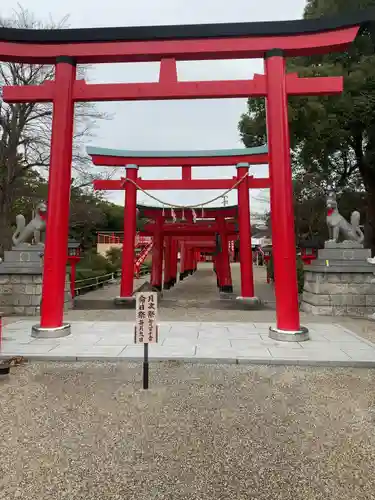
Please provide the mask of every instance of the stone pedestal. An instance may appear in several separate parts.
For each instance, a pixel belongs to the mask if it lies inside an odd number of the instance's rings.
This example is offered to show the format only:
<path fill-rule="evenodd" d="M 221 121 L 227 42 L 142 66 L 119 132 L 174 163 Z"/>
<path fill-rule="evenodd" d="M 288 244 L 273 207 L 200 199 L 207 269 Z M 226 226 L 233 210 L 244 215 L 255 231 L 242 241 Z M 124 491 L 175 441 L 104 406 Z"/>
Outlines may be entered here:
<path fill-rule="evenodd" d="M 311 265 L 305 266 L 305 279 L 301 307 L 302 311 L 316 315 L 324 315 L 365 317 L 375 312 L 375 266 L 368 263 L 367 258 L 371 257 L 371 251 L 354 242 L 333 243 L 327 242 L 324 249 L 318 251 L 318 258 Z"/>
<path fill-rule="evenodd" d="M 11 250 L 4 253 L 4 262 L 0 264 L 0 306 L 2 311 L 5 315 L 38 316 L 40 312 L 40 306 L 41 302 L 43 265 L 41 254 L 43 253 L 43 246 L 35 245 L 21 244 Z M 69 275 L 67 275 L 65 287 L 65 310 L 72 309 L 72 301 L 70 291 Z"/>

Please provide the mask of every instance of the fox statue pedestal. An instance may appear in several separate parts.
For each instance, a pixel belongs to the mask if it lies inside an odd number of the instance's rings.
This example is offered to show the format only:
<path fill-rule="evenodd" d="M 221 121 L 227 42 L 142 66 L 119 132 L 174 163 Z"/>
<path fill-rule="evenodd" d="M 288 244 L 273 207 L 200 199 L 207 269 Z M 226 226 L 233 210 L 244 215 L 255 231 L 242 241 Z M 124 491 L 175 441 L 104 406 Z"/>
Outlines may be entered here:
<path fill-rule="evenodd" d="M 346 241 L 339 243 L 327 241 L 324 249 L 318 251 L 318 258 L 311 264 L 305 267 L 305 278 L 303 295 L 300 310 L 317 315 L 350 316 L 365 317 L 375 312 L 375 292 L 374 267 L 366 260 L 371 257 L 371 250 L 363 248 L 362 244 L 357 241 Z"/>
<path fill-rule="evenodd" d="M 11 250 L 4 253 L 4 262 L 0 264 L 0 306 L 3 313 L 7 315 L 34 316 L 39 315 L 41 299 L 43 266 L 42 255 L 45 247 L 41 244 L 37 245 L 32 245 L 24 243 L 20 243 Z M 72 301 L 70 290 L 69 277 L 67 277 L 65 288 L 65 305 L 66 309 L 72 308 Z"/>

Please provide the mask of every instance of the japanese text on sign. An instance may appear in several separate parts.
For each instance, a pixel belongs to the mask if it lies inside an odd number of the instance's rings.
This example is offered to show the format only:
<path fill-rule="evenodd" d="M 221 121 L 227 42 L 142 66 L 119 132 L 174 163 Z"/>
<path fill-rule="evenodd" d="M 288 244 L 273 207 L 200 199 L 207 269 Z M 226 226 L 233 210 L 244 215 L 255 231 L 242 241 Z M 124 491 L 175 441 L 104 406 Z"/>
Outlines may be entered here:
<path fill-rule="evenodd" d="M 141 292 L 136 294 L 136 315 L 135 338 L 135 343 L 153 343 L 157 342 L 157 326 L 156 322 L 157 304 L 157 293 L 153 292 Z"/>

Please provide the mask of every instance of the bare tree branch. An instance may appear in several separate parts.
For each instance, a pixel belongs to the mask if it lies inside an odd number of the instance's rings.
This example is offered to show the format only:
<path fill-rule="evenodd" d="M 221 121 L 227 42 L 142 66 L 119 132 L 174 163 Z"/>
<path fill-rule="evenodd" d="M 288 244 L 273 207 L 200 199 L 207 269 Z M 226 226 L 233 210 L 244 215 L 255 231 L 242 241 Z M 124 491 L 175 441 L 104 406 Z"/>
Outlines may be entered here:
<path fill-rule="evenodd" d="M 28 171 L 36 170 L 44 177 L 49 169 L 50 159 L 50 145 L 52 125 L 52 103 L 26 103 L 8 104 L 0 101 L 0 253 L 4 244 L 5 234 L 8 230 L 16 193 L 15 185 L 26 176 Z M 73 158 L 72 165 L 76 184 L 89 186 L 93 178 L 92 174 L 94 170 L 97 178 L 99 173 L 94 169 L 88 168 L 89 162 L 84 149 L 84 141 L 91 136 L 98 121 L 104 119 L 108 119 L 109 115 L 99 112 L 93 103 L 77 103 L 75 109 L 73 147 Z M 6 62 L 0 62 L 0 87 L 8 85 L 40 85 L 47 81 L 53 80 L 55 71 L 53 66 Z M 40 28 L 60 28 L 67 27 L 67 16 L 57 23 L 50 20 L 46 23 L 37 20 L 29 11 L 19 6 L 10 19 L 0 19 L 0 26 L 35 29 Z M 80 66 L 76 69 L 80 78 L 84 78 L 89 68 Z"/>

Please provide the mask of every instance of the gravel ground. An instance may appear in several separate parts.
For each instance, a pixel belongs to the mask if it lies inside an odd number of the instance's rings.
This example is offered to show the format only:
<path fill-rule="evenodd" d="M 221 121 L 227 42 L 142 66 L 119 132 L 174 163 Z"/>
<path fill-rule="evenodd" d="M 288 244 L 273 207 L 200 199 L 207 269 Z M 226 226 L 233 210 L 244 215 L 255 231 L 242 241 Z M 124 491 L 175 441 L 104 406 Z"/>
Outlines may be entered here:
<path fill-rule="evenodd" d="M 151 364 L 151 390 L 140 391 L 141 365 L 122 363 L 78 363 L 72 364 L 36 363 L 13 368 L 11 378 L 0 381 L 0 395 L 2 403 L 1 425 L 0 498 L 29 500 L 152 499 L 221 500 L 264 499 L 345 500 L 374 498 L 375 440 L 375 371 L 364 370 L 218 365 L 181 365 L 177 363 Z"/>

